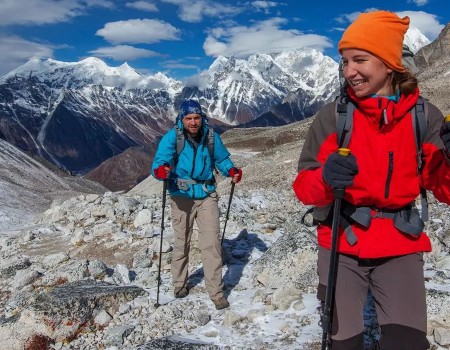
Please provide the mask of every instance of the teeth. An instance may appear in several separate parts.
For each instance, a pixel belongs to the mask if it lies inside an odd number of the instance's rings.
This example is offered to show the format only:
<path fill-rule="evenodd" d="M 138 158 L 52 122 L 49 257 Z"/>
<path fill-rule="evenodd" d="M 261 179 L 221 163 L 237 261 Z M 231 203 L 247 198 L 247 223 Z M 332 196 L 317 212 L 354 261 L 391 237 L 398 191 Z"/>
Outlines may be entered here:
<path fill-rule="evenodd" d="M 365 80 L 361 80 L 363 81 L 352 81 L 352 85 L 355 86 L 359 85 L 365 82 Z"/>

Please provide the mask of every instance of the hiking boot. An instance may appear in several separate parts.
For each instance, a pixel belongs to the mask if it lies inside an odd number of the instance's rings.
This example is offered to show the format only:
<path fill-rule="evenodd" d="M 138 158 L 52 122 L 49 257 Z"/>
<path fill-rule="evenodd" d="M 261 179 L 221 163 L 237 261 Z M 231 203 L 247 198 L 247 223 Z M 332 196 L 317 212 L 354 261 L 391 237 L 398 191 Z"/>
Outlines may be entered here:
<path fill-rule="evenodd" d="M 175 299 L 176 298 L 183 298 L 187 296 L 188 296 L 189 292 L 188 286 L 184 285 L 186 286 L 180 287 L 175 287 L 174 292 Z"/>
<path fill-rule="evenodd" d="M 228 301 L 223 296 L 216 299 L 212 299 L 213 302 L 217 310 L 221 310 L 229 307 L 230 305 Z"/>

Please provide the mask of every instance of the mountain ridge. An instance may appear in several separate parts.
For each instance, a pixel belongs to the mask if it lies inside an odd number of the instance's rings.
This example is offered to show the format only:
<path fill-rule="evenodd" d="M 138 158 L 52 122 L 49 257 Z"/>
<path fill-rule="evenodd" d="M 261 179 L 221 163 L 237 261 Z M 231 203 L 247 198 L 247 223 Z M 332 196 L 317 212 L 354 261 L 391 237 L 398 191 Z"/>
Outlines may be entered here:
<path fill-rule="evenodd" d="M 63 169 L 79 174 L 94 173 L 101 174 L 101 170 L 91 172 L 112 156 L 120 169 L 120 154 L 129 148 L 155 149 L 159 139 L 172 125 L 180 104 L 186 98 L 197 98 L 219 133 L 234 127 L 254 127 L 284 125 L 310 117 L 337 94 L 339 88 L 337 62 L 313 49 L 307 49 L 269 54 L 254 54 L 245 59 L 218 57 L 208 70 L 199 75 L 196 84 L 190 82 L 185 85 L 160 73 L 151 76 L 142 74 L 125 63 L 118 67 L 108 67 L 101 59 L 87 58 L 79 62 L 61 62 L 36 58 L 17 68 L 0 79 L 0 136 L 25 151 L 46 159 Z M 425 42 L 418 31 L 408 39 L 414 51 Z M 148 172 L 141 171 L 139 177 Z"/>
<path fill-rule="evenodd" d="M 213 124 L 224 126 L 221 130 L 251 121 L 283 102 L 286 95 L 296 90 L 305 108 L 305 113 L 298 113 L 303 118 L 313 114 L 318 105 L 325 103 L 336 88 L 337 76 L 332 76 L 336 63 L 314 50 L 296 51 L 287 54 L 273 55 L 254 55 L 247 60 L 231 58 L 220 58 L 212 65 L 209 78 L 214 80 L 205 90 L 200 87 L 181 87 L 180 83 L 160 73 L 150 76 L 144 76 L 126 64 L 113 69 L 97 58 L 87 58 L 79 62 L 68 63 L 34 58 L 6 75 L 0 79 L 0 130 L 4 139 L 23 150 L 47 159 L 64 169 L 83 174 L 99 165 L 103 161 L 119 154 L 130 147 L 151 147 L 172 125 L 179 105 L 186 98 L 197 98 Z M 280 123 L 288 123 L 294 120 L 290 115 L 280 117 Z M 326 67 L 329 72 L 325 80 L 317 78 Z M 293 67 L 303 66 L 303 71 L 293 72 Z M 316 63 L 311 55 L 318 56 L 322 60 Z"/>

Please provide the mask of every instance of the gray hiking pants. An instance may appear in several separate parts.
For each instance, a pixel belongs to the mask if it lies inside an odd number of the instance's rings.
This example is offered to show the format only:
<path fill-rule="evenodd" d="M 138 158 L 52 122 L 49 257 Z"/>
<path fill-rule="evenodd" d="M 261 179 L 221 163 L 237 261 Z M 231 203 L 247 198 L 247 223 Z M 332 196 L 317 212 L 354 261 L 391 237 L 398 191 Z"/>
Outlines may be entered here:
<path fill-rule="evenodd" d="M 364 350 L 364 327 L 363 309 L 370 289 L 374 297 L 377 317 L 381 332 L 379 344 L 381 350 L 424 350 L 429 348 L 429 344 L 426 338 L 427 325 L 426 296 L 423 269 L 423 256 L 421 252 L 397 257 L 373 259 L 361 259 L 351 256 L 339 254 L 337 271 L 335 295 L 335 303 L 332 322 L 332 350 Z M 328 278 L 330 251 L 319 246 L 318 265 L 319 283 L 318 298 L 324 302 Z"/>
<path fill-rule="evenodd" d="M 204 199 L 193 199 L 181 197 L 171 197 L 171 214 L 172 224 L 175 234 L 175 240 L 171 266 L 174 288 L 181 287 L 188 283 L 188 271 L 189 253 L 194 221 L 195 219 L 199 230 L 198 241 L 205 278 L 205 285 L 211 299 L 216 299 L 223 296 L 222 265 L 222 252 L 221 243 L 219 237 L 220 232 L 219 219 L 218 198 L 217 193 L 214 192 Z"/>

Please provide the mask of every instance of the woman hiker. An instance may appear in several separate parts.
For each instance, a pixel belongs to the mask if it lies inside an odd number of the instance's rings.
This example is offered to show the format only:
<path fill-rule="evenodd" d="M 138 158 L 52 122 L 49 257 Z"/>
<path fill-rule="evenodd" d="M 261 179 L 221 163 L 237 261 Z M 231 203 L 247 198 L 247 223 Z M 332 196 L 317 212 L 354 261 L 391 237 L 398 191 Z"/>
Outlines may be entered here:
<path fill-rule="evenodd" d="M 411 112 L 419 97 L 418 81 L 402 64 L 402 43 L 409 24 L 409 17 L 400 18 L 387 10 L 361 14 L 345 31 L 338 45 L 338 50 L 342 57 L 346 94 L 356 107 L 353 113 L 353 128 L 348 145 L 351 155 L 345 156 L 338 153 L 335 107 L 334 103 L 327 105 L 318 113 L 309 130 L 300 157 L 297 176 L 292 186 L 299 200 L 306 205 L 328 207 L 334 200 L 333 189 L 345 188 L 337 245 L 338 256 L 331 330 L 331 350 L 364 350 L 363 309 L 368 291 L 373 293 L 381 335 L 378 346 L 382 350 L 428 350 L 426 298 L 423 268 L 423 253 L 431 250 L 430 240 L 423 231 L 423 222 L 413 204 L 422 187 L 432 192 L 438 201 L 450 204 L 450 122 L 445 122 L 442 113 L 432 104 L 428 103 L 428 125 L 422 149 L 422 156 L 418 157 Z M 331 234 L 331 223 L 325 219 L 318 226 L 318 272 L 319 276 L 318 297 L 323 303 L 328 280 Z M 368 214 L 365 222 L 354 221 L 363 213 Z"/>

